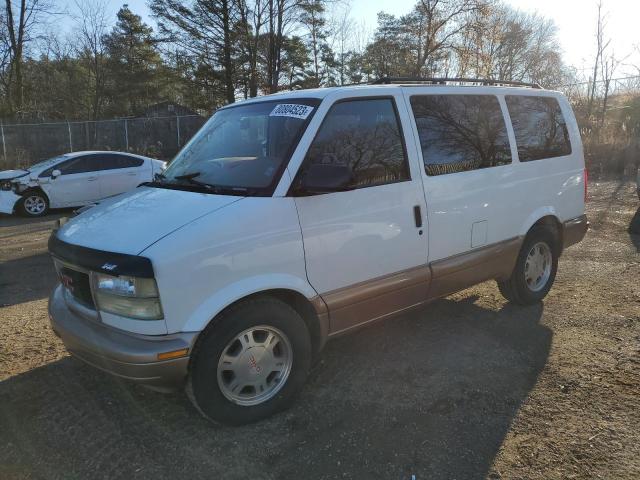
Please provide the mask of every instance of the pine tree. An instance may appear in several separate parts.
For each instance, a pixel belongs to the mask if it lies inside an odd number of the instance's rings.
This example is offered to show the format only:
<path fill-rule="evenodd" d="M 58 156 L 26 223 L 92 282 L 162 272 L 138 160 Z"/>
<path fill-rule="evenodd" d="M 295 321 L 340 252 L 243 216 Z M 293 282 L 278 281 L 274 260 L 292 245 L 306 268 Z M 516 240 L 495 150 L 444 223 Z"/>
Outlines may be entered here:
<path fill-rule="evenodd" d="M 112 115 L 119 116 L 137 115 L 147 106 L 162 99 L 162 95 L 165 91 L 168 72 L 164 66 L 162 59 L 154 41 L 152 28 L 142 22 L 141 17 L 133 13 L 126 4 L 117 13 L 117 23 L 110 34 L 106 35 L 105 42 L 108 59 L 107 71 L 109 71 L 108 88 L 112 102 L 108 109 Z"/>
<path fill-rule="evenodd" d="M 326 23 L 325 0 L 305 0 L 300 5 L 301 13 L 298 21 L 307 29 L 307 45 L 311 58 L 311 68 L 308 74 L 308 81 L 305 87 L 318 87 L 325 83 L 328 78 L 328 59 L 332 59 L 333 55 L 327 43 L 327 39 L 328 35 Z"/>

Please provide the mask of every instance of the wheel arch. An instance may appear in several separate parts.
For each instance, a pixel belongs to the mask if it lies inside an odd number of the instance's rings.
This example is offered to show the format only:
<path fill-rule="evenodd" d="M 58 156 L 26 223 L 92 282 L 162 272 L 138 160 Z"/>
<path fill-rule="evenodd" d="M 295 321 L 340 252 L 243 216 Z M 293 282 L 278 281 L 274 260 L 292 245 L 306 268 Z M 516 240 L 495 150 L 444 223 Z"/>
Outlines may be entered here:
<path fill-rule="evenodd" d="M 524 233 L 525 236 L 530 233 L 532 229 L 542 226 L 547 228 L 554 233 L 555 241 L 555 245 L 558 255 L 562 254 L 563 238 L 563 225 L 553 209 L 550 209 L 545 211 L 541 211 L 538 215 L 537 219 L 534 217 L 529 219 L 532 220 Z"/>
<path fill-rule="evenodd" d="M 21 191 L 19 195 L 23 197 L 30 193 L 31 192 L 36 192 L 40 193 L 45 196 L 46 199 L 50 206 L 51 202 L 51 201 L 49 196 L 45 190 L 40 186 L 30 186 L 25 189 L 25 190 Z"/>
<path fill-rule="evenodd" d="M 40 186 L 36 185 L 34 186 L 30 186 L 25 189 L 18 194 L 20 198 L 14 206 L 14 212 L 16 211 L 19 213 L 24 213 L 23 203 L 28 195 L 31 193 L 36 193 L 40 194 L 45 198 L 46 204 L 46 209 L 51 209 L 51 200 L 49 196 L 45 190 Z"/>
<path fill-rule="evenodd" d="M 201 330 L 195 342 L 197 343 L 199 339 L 205 331 L 215 326 L 217 320 L 221 317 L 224 312 L 242 302 L 260 297 L 269 297 L 277 299 L 285 303 L 295 310 L 301 317 L 304 321 L 310 335 L 314 357 L 322 350 L 328 336 L 329 326 L 329 321 L 324 302 L 319 296 L 309 298 L 301 292 L 290 288 L 271 288 L 249 293 L 228 303 L 217 311 Z"/>

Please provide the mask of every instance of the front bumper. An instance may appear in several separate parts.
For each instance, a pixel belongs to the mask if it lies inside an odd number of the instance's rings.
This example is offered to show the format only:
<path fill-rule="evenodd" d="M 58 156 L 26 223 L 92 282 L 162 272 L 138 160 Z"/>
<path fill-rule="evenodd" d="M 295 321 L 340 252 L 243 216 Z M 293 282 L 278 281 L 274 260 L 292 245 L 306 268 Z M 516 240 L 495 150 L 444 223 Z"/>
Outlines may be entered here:
<path fill-rule="evenodd" d="M 580 242 L 584 238 L 589 227 L 589 223 L 585 214 L 567 221 L 563 225 L 563 249 Z"/>
<path fill-rule="evenodd" d="M 14 210 L 16 204 L 21 197 L 17 195 L 12 191 L 0 190 L 0 213 L 13 214 Z"/>
<path fill-rule="evenodd" d="M 59 284 L 49 299 L 49 317 L 53 330 L 62 340 L 69 353 L 95 367 L 124 379 L 145 385 L 158 390 L 168 391 L 180 388 L 186 379 L 189 356 L 158 362 L 158 354 L 188 348 L 190 355 L 198 332 L 185 332 L 177 334 L 152 336 L 129 333 L 106 326 L 95 320 L 86 318 L 80 313 L 81 309 L 71 309 L 66 302 L 70 301 Z"/>

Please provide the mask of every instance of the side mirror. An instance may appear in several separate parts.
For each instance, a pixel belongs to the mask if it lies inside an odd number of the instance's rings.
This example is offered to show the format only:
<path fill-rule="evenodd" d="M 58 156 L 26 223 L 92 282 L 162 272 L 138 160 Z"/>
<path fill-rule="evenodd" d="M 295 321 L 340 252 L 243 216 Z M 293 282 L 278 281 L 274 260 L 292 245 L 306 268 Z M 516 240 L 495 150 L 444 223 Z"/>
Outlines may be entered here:
<path fill-rule="evenodd" d="M 300 185 L 300 189 L 301 193 L 312 194 L 318 194 L 349 190 L 349 186 L 353 180 L 353 173 L 350 167 L 345 165 L 316 163 L 308 166 L 302 178 Z"/>
<path fill-rule="evenodd" d="M 51 178 L 54 179 L 61 175 L 61 171 L 57 169 L 51 172 Z"/>

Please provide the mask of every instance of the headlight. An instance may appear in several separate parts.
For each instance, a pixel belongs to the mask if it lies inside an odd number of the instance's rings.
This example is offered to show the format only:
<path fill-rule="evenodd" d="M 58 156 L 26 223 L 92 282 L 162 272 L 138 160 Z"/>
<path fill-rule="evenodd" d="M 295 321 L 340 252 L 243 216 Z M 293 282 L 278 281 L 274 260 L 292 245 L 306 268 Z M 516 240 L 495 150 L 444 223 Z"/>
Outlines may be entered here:
<path fill-rule="evenodd" d="M 0 190 L 7 191 L 11 191 L 12 189 L 12 185 L 10 181 L 0 181 Z"/>
<path fill-rule="evenodd" d="M 163 314 L 156 282 L 151 278 L 145 278 L 125 276 L 113 276 L 96 272 L 92 273 L 93 281 L 93 286 L 98 309 L 102 311 L 122 316 L 144 320 L 154 320 L 163 318 Z"/>

